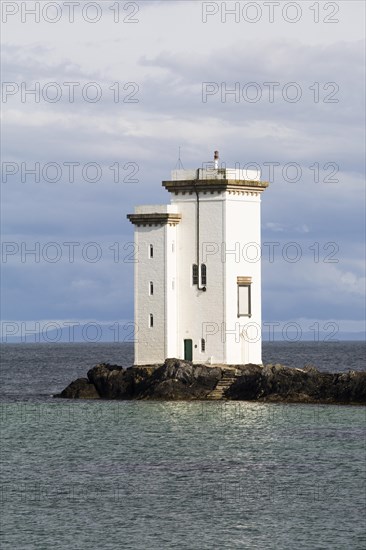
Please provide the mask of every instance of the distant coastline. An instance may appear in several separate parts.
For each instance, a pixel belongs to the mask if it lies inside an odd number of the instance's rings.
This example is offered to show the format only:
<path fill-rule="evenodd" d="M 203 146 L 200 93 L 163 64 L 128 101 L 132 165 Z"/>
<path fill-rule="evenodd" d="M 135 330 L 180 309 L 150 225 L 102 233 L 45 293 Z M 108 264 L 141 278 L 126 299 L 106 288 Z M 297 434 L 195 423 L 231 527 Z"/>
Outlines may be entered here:
<path fill-rule="evenodd" d="M 73 326 L 71 321 L 34 322 L 4 321 L 2 326 L 1 343 L 6 344 L 13 344 L 18 343 L 25 344 L 40 343 L 53 344 L 63 343 L 98 344 L 134 344 L 133 325 L 132 321 L 125 321 L 116 322 L 94 321 L 86 323 L 75 322 Z M 278 323 L 268 323 L 264 322 L 262 332 L 262 342 L 267 344 L 276 343 L 287 343 L 291 344 L 300 342 L 317 344 L 322 343 L 336 344 L 342 342 L 366 342 L 366 334 L 365 330 L 355 331 L 340 331 L 336 322 L 332 323 L 328 331 L 324 330 L 324 326 L 320 325 L 309 331 L 309 325 L 303 326 L 298 323 L 283 323 L 280 327 Z"/>

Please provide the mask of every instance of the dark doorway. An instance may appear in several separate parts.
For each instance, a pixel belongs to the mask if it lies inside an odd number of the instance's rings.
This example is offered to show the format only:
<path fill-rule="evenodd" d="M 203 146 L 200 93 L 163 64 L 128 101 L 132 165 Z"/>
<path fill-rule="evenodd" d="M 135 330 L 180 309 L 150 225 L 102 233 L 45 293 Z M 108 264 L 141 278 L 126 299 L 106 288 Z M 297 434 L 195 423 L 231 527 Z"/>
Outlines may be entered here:
<path fill-rule="evenodd" d="M 185 339 L 184 342 L 184 360 L 188 361 L 192 361 L 193 357 L 192 352 L 193 347 L 191 339 Z"/>

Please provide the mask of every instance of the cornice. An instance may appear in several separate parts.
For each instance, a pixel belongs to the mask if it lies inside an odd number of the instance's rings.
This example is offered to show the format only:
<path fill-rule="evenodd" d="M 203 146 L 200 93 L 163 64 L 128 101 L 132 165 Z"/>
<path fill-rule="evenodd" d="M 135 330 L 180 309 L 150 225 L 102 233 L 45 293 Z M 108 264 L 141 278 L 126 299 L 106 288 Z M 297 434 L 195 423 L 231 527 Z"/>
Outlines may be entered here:
<path fill-rule="evenodd" d="M 180 222 L 181 218 L 181 214 L 175 213 L 142 213 L 138 214 L 128 214 L 127 217 L 132 224 L 139 226 L 148 226 L 171 225 L 176 225 Z"/>
<path fill-rule="evenodd" d="M 212 180 L 189 180 L 163 181 L 162 184 L 168 191 L 176 195 L 181 194 L 200 192 L 200 193 L 207 194 L 221 193 L 227 190 L 230 194 L 253 195 L 257 195 L 265 190 L 269 186 L 269 182 L 264 181 L 246 180 L 220 180 L 214 179 Z"/>

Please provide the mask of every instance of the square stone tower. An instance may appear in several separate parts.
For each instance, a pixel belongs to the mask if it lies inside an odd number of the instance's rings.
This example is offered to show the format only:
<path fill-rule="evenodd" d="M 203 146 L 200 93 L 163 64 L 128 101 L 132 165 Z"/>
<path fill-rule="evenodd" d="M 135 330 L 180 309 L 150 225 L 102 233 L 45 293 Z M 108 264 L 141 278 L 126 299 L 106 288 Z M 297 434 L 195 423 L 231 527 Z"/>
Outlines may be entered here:
<path fill-rule="evenodd" d="M 135 365 L 161 363 L 170 356 L 199 363 L 218 364 L 261 364 L 261 252 L 260 229 L 260 195 L 269 184 L 260 180 L 260 171 L 254 170 L 220 168 L 216 151 L 214 162 L 195 170 L 173 170 L 170 181 L 162 181 L 163 186 L 171 193 L 171 205 L 136 206 L 135 213 L 126 216 L 135 226 L 135 248 L 138 260 L 135 265 Z"/>

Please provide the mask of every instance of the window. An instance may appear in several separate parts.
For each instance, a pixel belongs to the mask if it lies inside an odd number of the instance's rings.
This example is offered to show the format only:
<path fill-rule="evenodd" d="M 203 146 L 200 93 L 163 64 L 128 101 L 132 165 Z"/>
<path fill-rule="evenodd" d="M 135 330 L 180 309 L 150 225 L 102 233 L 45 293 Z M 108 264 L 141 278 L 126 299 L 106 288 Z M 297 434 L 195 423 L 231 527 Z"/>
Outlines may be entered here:
<path fill-rule="evenodd" d="M 152 258 L 153 258 L 154 252 L 153 245 L 150 244 L 149 249 L 149 257 Z"/>
<path fill-rule="evenodd" d="M 198 285 L 198 266 L 197 264 L 193 264 L 192 269 L 192 284 L 194 285 Z"/>
<path fill-rule="evenodd" d="M 239 285 L 238 288 L 238 316 L 250 316 L 250 285 Z"/>
<path fill-rule="evenodd" d="M 201 352 L 205 352 L 206 345 L 205 341 L 206 340 L 202 338 L 201 341 Z"/>
<path fill-rule="evenodd" d="M 154 293 L 154 285 L 152 281 L 150 281 L 149 286 L 149 294 L 152 296 Z"/>
<path fill-rule="evenodd" d="M 238 277 L 237 281 L 238 289 L 238 317 L 242 316 L 246 316 L 251 317 L 251 277 Z"/>
<path fill-rule="evenodd" d="M 149 327 L 152 328 L 153 328 L 154 324 L 154 321 L 153 314 L 150 314 L 149 317 Z"/>
<path fill-rule="evenodd" d="M 201 285 L 204 286 L 207 284 L 207 271 L 206 266 L 205 264 L 201 264 Z"/>

